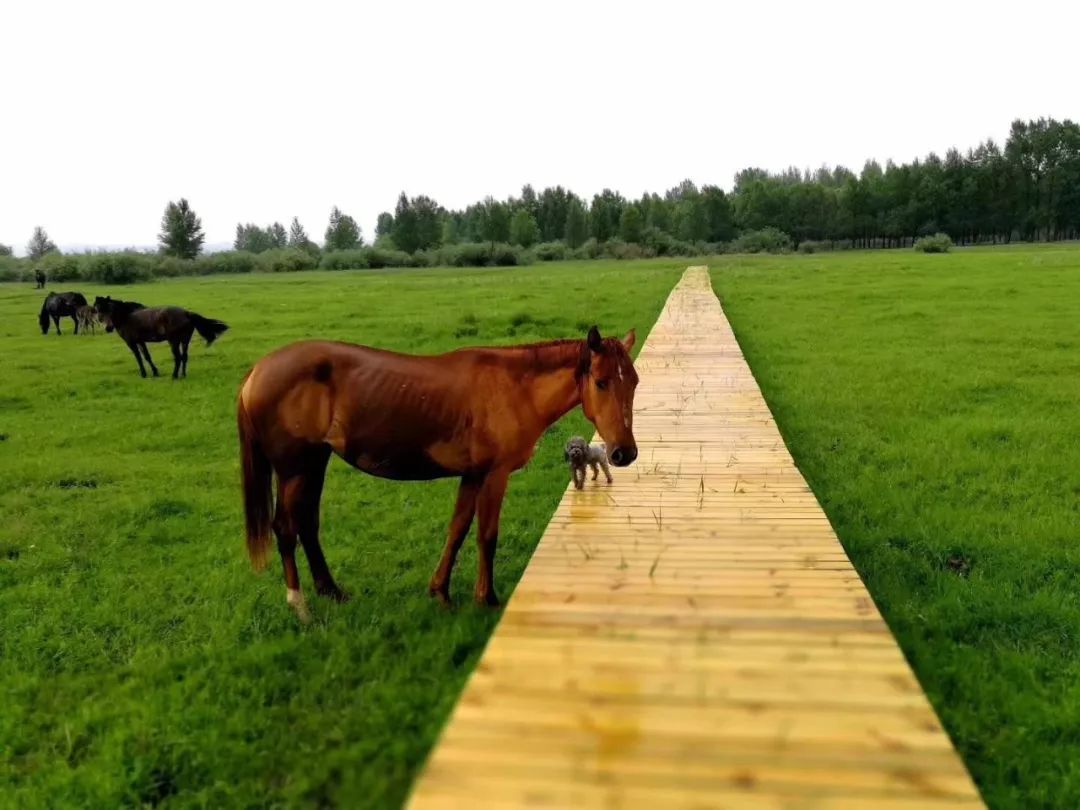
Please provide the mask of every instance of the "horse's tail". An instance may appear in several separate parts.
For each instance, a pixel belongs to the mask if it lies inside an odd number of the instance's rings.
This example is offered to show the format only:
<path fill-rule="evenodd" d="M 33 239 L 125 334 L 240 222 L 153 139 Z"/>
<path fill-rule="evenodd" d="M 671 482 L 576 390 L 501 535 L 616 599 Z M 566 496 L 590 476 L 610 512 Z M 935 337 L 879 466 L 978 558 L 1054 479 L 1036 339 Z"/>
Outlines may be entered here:
<path fill-rule="evenodd" d="M 246 525 L 246 541 L 249 558 L 257 571 L 265 567 L 271 540 L 272 502 L 272 470 L 269 460 L 263 450 L 241 394 L 238 398 L 237 419 L 240 445 L 243 495 Z"/>
<path fill-rule="evenodd" d="M 39 324 L 44 334 L 48 332 L 49 325 L 48 301 L 50 296 L 47 296 L 42 306 L 39 316 Z"/>
<path fill-rule="evenodd" d="M 227 325 L 221 321 L 210 318 L 206 318 L 194 312 L 188 313 L 192 320 L 196 330 L 206 341 L 207 345 L 211 344 L 223 333 L 228 329 Z"/>

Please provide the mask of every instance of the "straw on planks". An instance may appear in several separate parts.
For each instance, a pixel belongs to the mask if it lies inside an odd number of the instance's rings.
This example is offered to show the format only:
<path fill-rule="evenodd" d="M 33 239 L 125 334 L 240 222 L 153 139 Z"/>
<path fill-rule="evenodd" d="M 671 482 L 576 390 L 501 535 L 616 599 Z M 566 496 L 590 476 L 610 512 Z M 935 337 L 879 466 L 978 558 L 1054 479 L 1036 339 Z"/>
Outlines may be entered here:
<path fill-rule="evenodd" d="M 413 808 L 550 807 L 656 808 L 954 808 L 983 806 L 970 778 L 818 503 L 791 458 L 712 290 L 706 267 L 691 267 L 677 285 L 635 362 L 641 378 L 633 425 L 641 453 L 635 467 L 614 471 L 614 486 L 590 483 L 582 493 L 569 487 L 416 785 L 410 803 Z"/>

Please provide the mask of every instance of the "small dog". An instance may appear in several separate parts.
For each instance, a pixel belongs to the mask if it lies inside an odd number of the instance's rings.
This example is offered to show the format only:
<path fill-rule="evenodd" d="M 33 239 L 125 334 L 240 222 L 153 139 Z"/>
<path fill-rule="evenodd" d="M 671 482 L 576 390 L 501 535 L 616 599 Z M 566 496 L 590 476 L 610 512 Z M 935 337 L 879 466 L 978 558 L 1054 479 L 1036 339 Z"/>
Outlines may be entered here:
<path fill-rule="evenodd" d="M 593 446 L 580 436 L 574 436 L 565 445 L 564 458 L 569 464 L 575 488 L 579 490 L 584 488 L 586 473 L 586 466 L 591 467 L 593 472 L 592 481 L 597 479 L 601 467 L 609 485 L 613 481 L 608 464 L 606 449 L 605 445 Z"/>

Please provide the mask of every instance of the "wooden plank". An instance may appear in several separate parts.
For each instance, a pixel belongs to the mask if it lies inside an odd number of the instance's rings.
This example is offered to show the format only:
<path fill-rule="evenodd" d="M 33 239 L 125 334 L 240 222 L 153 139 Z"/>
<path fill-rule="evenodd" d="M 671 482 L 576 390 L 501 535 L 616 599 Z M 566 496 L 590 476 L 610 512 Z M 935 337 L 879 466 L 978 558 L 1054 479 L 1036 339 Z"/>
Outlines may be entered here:
<path fill-rule="evenodd" d="M 599 808 L 981 808 L 977 791 L 868 593 L 788 451 L 711 288 L 705 268 L 690 268 L 674 290 L 635 362 L 642 380 L 635 403 L 635 431 L 641 453 L 635 467 L 614 471 L 614 484 L 588 482 L 583 492 L 568 488 L 410 797 L 412 808 L 576 807 Z"/>

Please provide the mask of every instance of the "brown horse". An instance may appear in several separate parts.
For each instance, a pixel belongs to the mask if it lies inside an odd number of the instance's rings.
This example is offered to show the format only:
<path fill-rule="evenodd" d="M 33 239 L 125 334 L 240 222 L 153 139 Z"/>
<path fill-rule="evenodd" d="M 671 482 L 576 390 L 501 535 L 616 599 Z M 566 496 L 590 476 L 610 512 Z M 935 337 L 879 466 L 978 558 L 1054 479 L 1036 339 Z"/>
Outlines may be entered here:
<path fill-rule="evenodd" d="M 545 429 L 578 404 L 605 440 L 615 466 L 629 466 L 638 456 L 632 429 L 633 398 L 638 381 L 629 353 L 636 339 L 632 329 L 623 340 L 603 338 L 594 326 L 585 340 L 566 340 L 516 347 L 463 349 L 438 356 L 409 356 L 341 342 L 303 341 L 286 346 L 262 358 L 247 375 L 239 392 L 237 408 L 248 553 L 257 570 L 265 565 L 272 527 L 283 564 L 288 601 L 303 621 L 308 617 L 295 560 L 297 540 L 303 545 L 317 593 L 342 601 L 346 598 L 331 576 L 318 539 L 320 502 L 325 472 L 332 451 L 361 471 L 388 479 L 413 481 L 460 476 L 461 482 L 444 550 L 429 586 L 430 594 L 448 603 L 451 572 L 460 546 L 477 514 L 479 561 L 474 597 L 479 602 L 498 606 L 493 577 L 500 511 L 510 474 L 526 464 Z M 272 518 L 271 476 L 277 475 L 277 504 Z"/>

